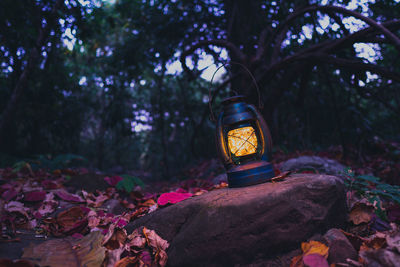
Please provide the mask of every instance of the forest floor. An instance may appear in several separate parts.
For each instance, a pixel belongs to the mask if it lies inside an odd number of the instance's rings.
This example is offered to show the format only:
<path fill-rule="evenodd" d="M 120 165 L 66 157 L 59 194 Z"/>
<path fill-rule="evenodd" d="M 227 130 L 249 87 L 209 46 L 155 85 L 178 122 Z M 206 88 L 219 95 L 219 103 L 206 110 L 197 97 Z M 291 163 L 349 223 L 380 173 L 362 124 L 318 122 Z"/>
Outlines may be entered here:
<path fill-rule="evenodd" d="M 161 182 L 144 183 L 136 177 L 125 175 L 109 175 L 90 172 L 84 168 L 47 169 L 33 168 L 29 162 L 22 162 L 0 170 L 0 219 L 2 231 L 0 241 L 0 266 L 29 266 L 42 265 L 61 266 L 66 262 L 73 261 L 68 266 L 79 266 L 89 262 L 97 266 L 165 266 L 168 258 L 167 253 L 168 243 L 154 231 L 146 228 L 128 234 L 124 228 L 128 223 L 146 214 L 176 203 L 190 197 L 195 197 L 209 191 L 222 189 L 228 186 L 226 182 L 218 182 L 215 178 L 222 170 L 216 160 L 207 160 L 185 169 L 182 174 L 186 179 L 175 183 Z M 348 224 L 341 230 L 358 253 L 358 260 L 351 260 L 335 266 L 363 266 L 375 262 L 382 264 L 399 262 L 400 256 L 400 186 L 400 144 L 387 142 L 376 144 L 373 152 L 361 158 L 357 155 L 343 160 L 340 149 L 335 148 L 322 152 L 303 151 L 290 153 L 275 152 L 273 161 L 277 175 L 281 175 L 278 167 L 285 161 L 302 155 L 314 155 L 334 159 L 349 167 L 343 174 L 347 182 Z M 304 240 L 301 246 L 302 252 L 291 259 L 291 266 L 328 266 L 329 246 L 321 242 Z M 298 170 L 303 173 L 311 170 Z"/>

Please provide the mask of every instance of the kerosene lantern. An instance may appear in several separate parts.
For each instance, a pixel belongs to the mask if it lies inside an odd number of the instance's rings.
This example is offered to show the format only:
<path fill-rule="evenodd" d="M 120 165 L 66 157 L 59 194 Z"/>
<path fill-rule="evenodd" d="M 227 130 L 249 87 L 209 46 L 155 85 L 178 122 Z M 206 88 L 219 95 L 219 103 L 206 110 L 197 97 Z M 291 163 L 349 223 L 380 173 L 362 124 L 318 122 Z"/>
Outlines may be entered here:
<path fill-rule="evenodd" d="M 216 140 L 217 150 L 227 172 L 229 187 L 241 187 L 265 182 L 270 180 L 274 175 L 273 168 L 270 159 L 272 144 L 271 136 L 268 127 L 261 114 L 254 105 L 249 104 L 245 102 L 245 97 L 240 95 L 227 98 L 222 101 L 222 110 L 218 118 L 216 128 Z M 213 118 L 212 108 L 211 113 Z"/>

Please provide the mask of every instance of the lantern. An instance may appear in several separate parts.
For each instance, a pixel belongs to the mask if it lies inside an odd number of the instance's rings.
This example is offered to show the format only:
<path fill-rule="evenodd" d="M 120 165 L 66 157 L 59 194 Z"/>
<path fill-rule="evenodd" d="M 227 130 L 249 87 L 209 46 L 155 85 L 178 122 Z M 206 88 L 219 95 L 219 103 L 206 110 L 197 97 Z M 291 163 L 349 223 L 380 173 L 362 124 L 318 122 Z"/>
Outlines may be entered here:
<path fill-rule="evenodd" d="M 271 158 L 272 141 L 269 129 L 261 114 L 254 105 L 246 104 L 244 96 L 237 95 L 224 99 L 222 102 L 223 107 L 218 119 L 216 127 L 216 140 L 217 150 L 227 172 L 228 182 L 230 187 L 241 187 L 265 182 L 270 180 L 274 175 L 272 164 L 269 162 Z M 223 66 L 235 64 L 246 70 L 252 79 L 257 90 L 259 106 L 261 109 L 262 105 L 260 95 L 260 91 L 254 77 L 245 65 L 232 61 L 219 67 L 214 73 L 211 80 L 211 85 L 215 75 Z M 214 96 L 211 92 L 211 86 L 209 90 L 209 104 L 211 120 L 216 122 L 212 108 L 212 104 Z"/>
<path fill-rule="evenodd" d="M 216 142 L 219 155 L 227 171 L 228 181 L 230 187 L 240 187 L 269 181 L 274 175 L 272 165 L 269 161 L 272 147 L 272 142 L 269 130 L 262 116 L 255 106 L 245 103 L 244 96 L 233 96 L 222 101 L 223 108 L 221 113 L 218 118 L 216 129 Z"/>

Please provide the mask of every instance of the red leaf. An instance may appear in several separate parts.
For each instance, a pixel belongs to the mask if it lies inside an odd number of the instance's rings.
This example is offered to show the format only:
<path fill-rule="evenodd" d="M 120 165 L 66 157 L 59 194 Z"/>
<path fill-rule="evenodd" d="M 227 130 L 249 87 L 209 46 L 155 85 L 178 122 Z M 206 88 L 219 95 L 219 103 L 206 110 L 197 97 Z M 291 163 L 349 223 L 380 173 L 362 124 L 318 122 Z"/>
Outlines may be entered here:
<path fill-rule="evenodd" d="M 46 189 L 54 189 L 58 188 L 57 182 L 56 184 L 54 181 L 47 179 L 45 181 L 44 179 L 41 183 L 42 186 Z"/>
<path fill-rule="evenodd" d="M 33 192 L 26 193 L 25 198 L 23 198 L 27 201 L 42 201 L 44 200 L 46 196 L 46 192 L 44 191 L 31 191 Z"/>
<path fill-rule="evenodd" d="M 123 180 L 123 178 L 119 176 L 115 175 L 116 176 L 109 177 L 105 177 L 104 179 L 108 184 L 112 186 L 116 186 L 117 183 Z"/>
<path fill-rule="evenodd" d="M 192 194 L 190 193 L 181 193 L 171 192 L 169 193 L 165 193 L 160 196 L 157 201 L 158 205 L 163 206 L 169 203 L 174 204 L 184 200 L 192 196 Z"/>
<path fill-rule="evenodd" d="M 60 198 L 66 201 L 75 202 L 84 202 L 84 201 L 80 196 L 73 194 L 66 192 L 68 191 L 62 190 L 58 190 L 54 192 L 56 193 L 56 195 Z"/>
<path fill-rule="evenodd" d="M 310 254 L 303 256 L 303 263 L 308 267 L 329 267 L 329 265 L 327 261 L 322 255 L 314 253 L 315 254 Z"/>

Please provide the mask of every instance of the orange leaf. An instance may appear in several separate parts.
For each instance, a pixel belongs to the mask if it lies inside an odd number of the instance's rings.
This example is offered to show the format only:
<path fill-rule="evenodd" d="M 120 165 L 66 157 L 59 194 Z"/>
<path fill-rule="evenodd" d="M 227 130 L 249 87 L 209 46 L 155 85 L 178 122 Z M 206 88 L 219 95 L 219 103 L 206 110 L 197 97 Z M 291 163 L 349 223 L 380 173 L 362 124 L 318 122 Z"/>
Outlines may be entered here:
<path fill-rule="evenodd" d="M 317 241 L 311 241 L 309 242 L 303 242 L 301 245 L 302 250 L 304 254 L 303 255 L 303 256 L 311 254 L 319 254 L 326 258 L 328 257 L 328 255 L 329 247 L 322 243 Z"/>

